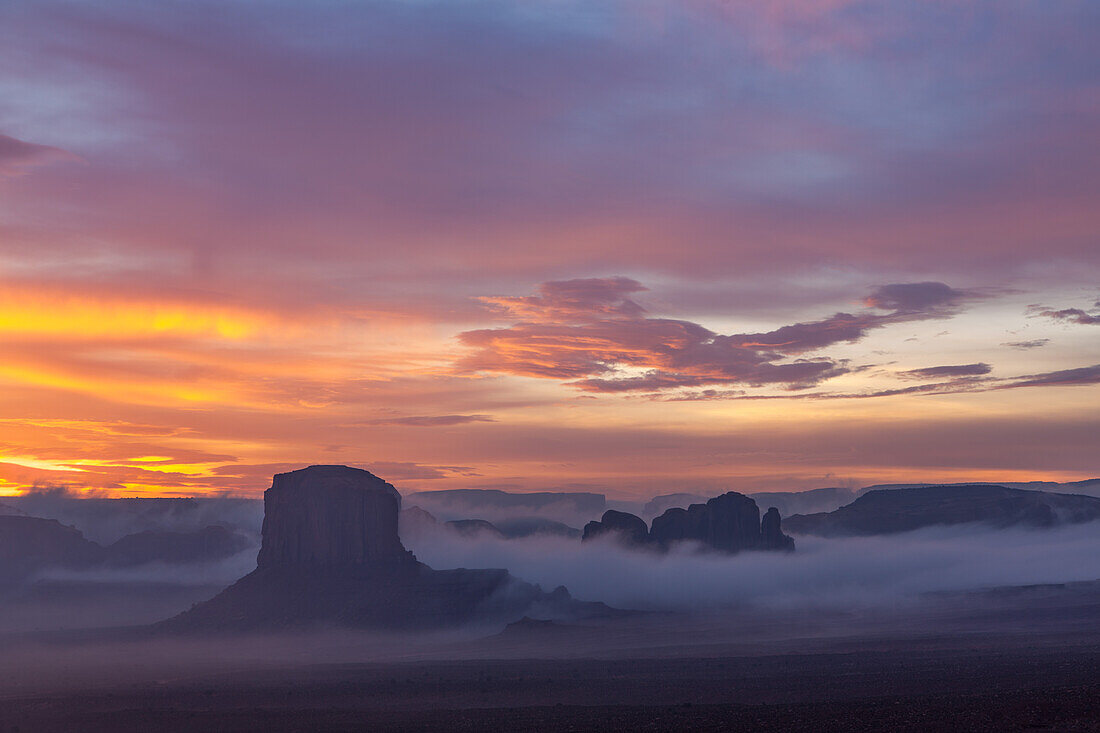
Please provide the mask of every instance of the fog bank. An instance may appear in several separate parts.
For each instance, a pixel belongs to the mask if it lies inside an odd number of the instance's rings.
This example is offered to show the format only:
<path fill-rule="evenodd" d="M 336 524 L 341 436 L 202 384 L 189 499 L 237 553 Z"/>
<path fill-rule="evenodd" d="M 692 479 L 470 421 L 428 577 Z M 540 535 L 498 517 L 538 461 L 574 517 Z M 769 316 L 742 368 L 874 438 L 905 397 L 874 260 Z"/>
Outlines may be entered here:
<path fill-rule="evenodd" d="M 471 567 L 505 567 L 518 577 L 550 588 L 565 584 L 576 598 L 604 602 L 623 609 L 686 610 L 730 604 L 778 607 L 874 605 L 895 603 L 929 592 L 1100 579 L 1100 522 L 1048 530 L 995 530 L 977 524 L 930 528 L 910 533 L 884 536 L 830 539 L 798 536 L 796 553 L 752 552 L 729 556 L 697 552 L 684 545 L 665 555 L 621 548 L 612 541 L 582 543 L 554 537 L 505 540 L 484 536 L 469 538 L 441 532 L 406 538 L 406 544 L 424 562 L 436 568 Z"/>

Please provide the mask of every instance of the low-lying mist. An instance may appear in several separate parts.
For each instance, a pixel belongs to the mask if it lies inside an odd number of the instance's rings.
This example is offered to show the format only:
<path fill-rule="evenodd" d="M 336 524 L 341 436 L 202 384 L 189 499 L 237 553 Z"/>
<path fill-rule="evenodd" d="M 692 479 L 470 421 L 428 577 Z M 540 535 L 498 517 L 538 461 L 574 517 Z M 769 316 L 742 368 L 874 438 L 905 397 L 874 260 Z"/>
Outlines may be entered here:
<path fill-rule="evenodd" d="M 255 499 L 217 496 L 211 497 L 115 499 L 89 496 L 71 491 L 65 487 L 49 486 L 38 488 L 20 496 L 3 498 L 5 504 L 29 516 L 58 520 L 63 524 L 76 527 L 88 539 L 101 544 L 109 544 L 127 535 L 148 531 L 190 532 L 211 525 L 221 525 L 258 537 L 263 518 L 263 501 Z"/>
<path fill-rule="evenodd" d="M 625 549 L 612 540 L 583 543 L 555 536 L 508 540 L 485 536 L 469 538 L 442 531 L 405 538 L 406 545 L 424 562 L 435 568 L 505 567 L 514 575 L 549 589 L 564 584 L 576 598 L 603 602 L 621 608 L 660 610 L 687 610 L 731 604 L 777 607 L 875 605 L 896 603 L 923 593 L 1100 579 L 1100 522 L 1046 530 L 999 530 L 980 525 L 937 527 L 904 534 L 851 538 L 798 537 L 796 553 L 749 552 L 731 556 L 699 552 L 685 545 L 667 554 Z"/>

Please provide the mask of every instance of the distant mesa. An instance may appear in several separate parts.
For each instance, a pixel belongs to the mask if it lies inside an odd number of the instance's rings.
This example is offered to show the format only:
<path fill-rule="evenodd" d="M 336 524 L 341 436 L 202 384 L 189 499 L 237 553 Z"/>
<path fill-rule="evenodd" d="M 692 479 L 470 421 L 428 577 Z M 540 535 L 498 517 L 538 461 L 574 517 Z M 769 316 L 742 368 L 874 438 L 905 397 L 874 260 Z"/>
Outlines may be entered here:
<path fill-rule="evenodd" d="M 660 515 L 672 508 L 684 508 L 694 503 L 704 502 L 711 497 L 690 493 L 674 493 L 656 496 L 645 504 L 642 510 L 642 516 L 652 518 Z"/>
<path fill-rule="evenodd" d="M 581 531 L 564 523 L 538 517 L 524 517 L 500 519 L 492 522 L 478 518 L 452 520 L 441 523 L 431 514 L 416 506 L 400 510 L 399 521 L 400 536 L 405 540 L 415 543 L 418 539 L 445 531 L 465 537 L 475 537 L 511 540 L 532 537 L 558 536 L 572 539 L 581 538 Z"/>
<path fill-rule="evenodd" d="M 498 520 L 493 523 L 507 539 L 515 539 L 540 536 L 557 536 L 575 539 L 580 538 L 582 533 L 579 529 L 557 521 L 535 517 L 521 517 L 513 519 Z"/>
<path fill-rule="evenodd" d="M 494 525 L 486 520 L 476 519 L 466 519 L 462 520 L 454 520 L 446 522 L 445 526 L 455 532 L 465 537 L 483 537 L 504 538 L 504 534 Z"/>
<path fill-rule="evenodd" d="M 755 492 L 747 495 L 756 501 L 759 506 L 775 507 L 781 515 L 788 517 L 795 514 L 803 514 L 830 511 L 850 502 L 855 497 L 851 489 L 836 487 L 829 487 L 795 492 Z"/>
<path fill-rule="evenodd" d="M 1100 519 L 1100 498 L 1078 495 L 1026 490 L 986 484 L 940 485 L 871 490 L 849 504 L 831 512 L 787 517 L 787 527 L 792 533 L 823 536 L 861 536 L 900 533 L 932 526 L 983 523 L 996 528 L 1020 527 L 1048 528 Z"/>
<path fill-rule="evenodd" d="M 212 525 L 193 532 L 145 531 L 126 536 L 106 548 L 105 563 L 114 566 L 135 566 L 152 562 L 172 564 L 182 564 L 214 561 L 230 557 L 255 545 L 250 538 L 223 526 Z"/>
<path fill-rule="evenodd" d="M 829 511 L 849 502 L 854 498 L 853 492 L 847 488 L 830 487 L 801 491 L 785 492 L 781 491 L 767 492 L 753 492 L 745 495 L 757 502 L 758 507 L 775 507 L 783 517 L 801 513 Z M 653 519 L 671 508 L 686 508 L 692 504 L 705 502 L 711 497 L 688 493 L 673 493 L 654 497 L 642 508 L 642 517 Z"/>
<path fill-rule="evenodd" d="M 262 543 L 256 569 L 212 599 L 158 626 L 167 631 L 233 631 L 330 626 L 420 629 L 475 623 L 508 623 L 524 616 L 565 619 L 607 614 L 612 610 L 602 604 L 577 602 L 561 586 L 550 593 L 511 577 L 506 570 L 434 570 L 421 563 L 403 546 L 398 536 L 400 497 L 392 485 L 364 470 L 342 466 L 314 466 L 276 476 L 266 493 Z"/>
<path fill-rule="evenodd" d="M 444 520 L 476 518 L 484 519 L 495 523 L 499 520 L 526 517 L 536 517 L 568 524 L 600 515 L 606 509 L 606 499 L 603 494 L 583 492 L 548 492 L 514 493 L 493 489 L 459 489 L 455 490 L 426 491 L 409 494 L 404 502 L 408 506 L 417 506 Z"/>
<path fill-rule="evenodd" d="M 415 537 L 421 535 L 430 534 L 438 530 L 439 522 L 432 514 L 416 506 L 413 506 L 399 510 L 399 536 L 403 538 Z"/>
<path fill-rule="evenodd" d="M 701 503 L 693 504 L 686 508 L 673 507 L 654 519 L 648 529 L 643 519 L 631 514 L 610 510 L 597 522 L 591 522 L 585 527 L 583 540 L 587 541 L 609 536 L 629 547 L 667 550 L 677 543 L 691 541 L 710 549 L 733 553 L 749 550 L 794 551 L 794 540 L 782 532 L 781 519 L 777 509 L 771 507 L 762 520 L 756 502 L 749 497 L 736 492 L 730 492 Z"/>
<path fill-rule="evenodd" d="M 506 641 L 553 641 L 573 636 L 578 632 L 584 630 L 583 626 L 564 624 L 557 621 L 524 617 L 519 620 L 506 625 L 504 629 L 493 638 Z"/>
<path fill-rule="evenodd" d="M 856 493 L 857 497 L 872 491 L 881 490 L 892 490 L 914 488 L 928 488 L 940 486 L 962 487 L 967 486 L 989 486 L 1064 494 L 1072 494 L 1090 496 L 1100 498 L 1100 478 L 1082 480 L 1069 482 L 1035 481 L 1023 482 L 1000 481 L 984 482 L 967 482 L 947 484 L 923 483 L 881 484 L 869 486 L 859 489 Z"/>
<path fill-rule="evenodd" d="M 49 569 L 83 570 L 107 567 L 127 567 L 153 563 L 182 564 L 225 559 L 246 549 L 253 544 L 248 537 L 221 526 L 210 526 L 194 532 L 165 532 L 147 531 L 126 536 L 105 547 L 84 537 L 83 533 L 56 520 L 17 515 L 0 515 L 0 583 L 7 585 L 26 581 Z"/>
<path fill-rule="evenodd" d="M 21 582 L 44 569 L 53 567 L 84 568 L 94 566 L 103 560 L 105 552 L 101 546 L 86 539 L 82 533 L 55 520 L 15 515 L 0 516 L 0 584 L 6 585 Z"/>

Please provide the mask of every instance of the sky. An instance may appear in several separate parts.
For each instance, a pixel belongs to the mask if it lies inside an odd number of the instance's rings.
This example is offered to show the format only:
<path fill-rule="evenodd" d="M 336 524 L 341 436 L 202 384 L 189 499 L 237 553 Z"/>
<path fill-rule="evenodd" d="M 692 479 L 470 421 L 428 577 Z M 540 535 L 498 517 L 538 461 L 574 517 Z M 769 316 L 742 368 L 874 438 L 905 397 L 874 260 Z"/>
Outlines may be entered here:
<path fill-rule="evenodd" d="M 463 0 L 70 2 L 10 0 L 0 5 L 0 495 L 57 486 L 109 495 L 259 494 L 274 473 L 320 462 L 364 466 L 407 492 L 432 489 L 585 490 L 625 499 L 682 491 L 791 490 L 900 481 L 1075 480 L 1100 476 L 1100 8 L 1095 2 L 864 2 L 852 0 Z"/>

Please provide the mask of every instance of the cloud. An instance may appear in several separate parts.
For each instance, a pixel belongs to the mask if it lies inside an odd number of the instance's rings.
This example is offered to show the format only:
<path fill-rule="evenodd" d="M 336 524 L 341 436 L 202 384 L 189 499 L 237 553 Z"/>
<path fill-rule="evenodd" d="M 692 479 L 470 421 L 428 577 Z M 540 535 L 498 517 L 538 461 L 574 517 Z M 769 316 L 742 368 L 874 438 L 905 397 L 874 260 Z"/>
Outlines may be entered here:
<path fill-rule="evenodd" d="M 1000 389 L 1039 386 L 1061 386 L 1090 385 L 1100 383 L 1100 364 L 1090 366 L 1022 376 L 998 387 Z"/>
<path fill-rule="evenodd" d="M 387 418 L 381 418 L 376 420 L 364 421 L 358 424 L 373 425 L 397 425 L 417 427 L 434 427 L 459 425 L 478 422 L 495 422 L 494 418 L 490 415 L 478 414 L 467 415 L 456 414 L 452 415 L 414 416 Z"/>
<path fill-rule="evenodd" d="M 992 367 L 984 362 L 963 365 L 949 365 L 921 368 L 903 371 L 898 374 L 903 378 L 924 379 L 933 378 L 979 376 L 991 373 Z"/>
<path fill-rule="evenodd" d="M 946 381 L 899 388 L 857 392 L 812 392 L 789 394 L 750 395 L 740 391 L 707 390 L 672 396 L 666 396 L 655 393 L 646 396 L 661 401 L 752 400 L 829 400 L 862 399 L 908 395 L 936 395 L 987 392 L 1029 387 L 1086 386 L 1100 383 L 1100 364 L 1091 366 L 1004 378 L 959 375 Z M 921 375 L 918 373 L 941 369 L 960 369 L 977 368 L 975 374 L 986 374 L 980 369 L 989 365 L 977 364 L 958 367 L 936 367 L 925 370 L 919 369 L 900 373 L 918 378 L 952 375 L 946 373 Z"/>
<path fill-rule="evenodd" d="M 1038 316 L 1049 318 L 1056 321 L 1085 325 L 1100 325 L 1100 312 L 1090 313 L 1080 308 L 1069 308 L 1057 310 L 1041 306 L 1032 306 L 1029 311 Z M 1093 307 L 1100 308 L 1100 302 L 1096 302 Z"/>
<path fill-rule="evenodd" d="M 0 133 L 0 178 L 16 176 L 24 174 L 36 167 L 46 165 L 53 162 L 78 160 L 78 157 L 67 151 L 54 147 L 26 142 Z"/>
<path fill-rule="evenodd" d="M 503 315 L 512 318 L 527 321 L 558 323 L 588 322 L 601 319 L 636 318 L 644 314 L 644 309 L 626 296 L 648 290 L 635 280 L 623 277 L 607 278 L 586 278 L 542 283 L 539 287 L 539 295 L 522 297 L 482 297 L 477 299 Z"/>
<path fill-rule="evenodd" d="M 476 477 L 480 475 L 474 468 L 467 466 L 436 466 L 424 465 L 413 462 L 376 461 L 363 463 L 366 469 L 379 476 L 387 477 L 387 480 L 444 479 L 456 475 L 467 477 Z"/>
<path fill-rule="evenodd" d="M 1044 347 L 1050 342 L 1049 338 L 1038 339 L 1014 342 L 1005 342 L 1000 345 L 1013 348 L 1019 350 L 1027 350 Z"/>
<path fill-rule="evenodd" d="M 427 465 L 409 461 L 371 461 L 347 462 L 361 467 L 388 481 L 413 480 L 433 480 L 442 479 L 457 475 L 462 476 L 475 477 L 479 474 L 470 466 Z M 269 483 L 273 475 L 300 469 L 309 463 L 270 463 L 223 466 L 213 470 L 218 476 L 253 478 L 253 486 L 257 487 L 265 483 Z"/>
<path fill-rule="evenodd" d="M 865 305 L 881 309 L 892 310 L 899 314 L 921 314 L 937 317 L 955 312 L 958 307 L 965 302 L 979 297 L 978 293 L 956 290 L 941 282 L 921 282 L 917 283 L 898 283 L 885 285 L 877 289 L 864 300 Z"/>
<path fill-rule="evenodd" d="M 838 313 L 823 320 L 793 324 L 769 332 L 722 335 L 690 321 L 646 317 L 644 309 L 627 296 L 645 289 L 638 282 L 625 278 L 601 278 L 544 283 L 536 296 L 483 298 L 493 308 L 524 320 L 509 327 L 462 332 L 458 340 L 473 351 L 458 363 L 460 371 L 505 373 L 520 376 L 565 380 L 581 391 L 601 393 L 642 392 L 717 385 L 774 386 L 802 390 L 850 371 L 846 361 L 825 357 L 784 361 L 789 356 L 863 338 L 869 330 L 909 321 L 949 317 L 976 294 L 956 290 L 940 282 L 883 285 L 864 301 L 874 309 L 855 314 Z M 637 374 L 622 374 L 627 369 L 642 370 Z"/>
<path fill-rule="evenodd" d="M 730 605 L 815 607 L 834 606 L 850 610 L 852 606 L 890 604 L 928 592 L 1095 579 L 1100 571 L 1100 537 L 1097 522 L 1045 530 L 993 530 L 979 524 L 932 528 L 882 537 L 827 539 L 799 536 L 795 553 L 748 552 L 732 556 L 694 553 L 684 547 L 662 556 L 615 547 L 614 543 L 569 541 L 556 538 L 505 540 L 484 537 L 471 539 L 444 532 L 428 533 L 410 539 L 409 546 L 421 560 L 434 567 L 507 567 L 514 575 L 550 588 L 563 583 L 578 598 L 602 601 L 621 608 L 668 610 Z"/>

